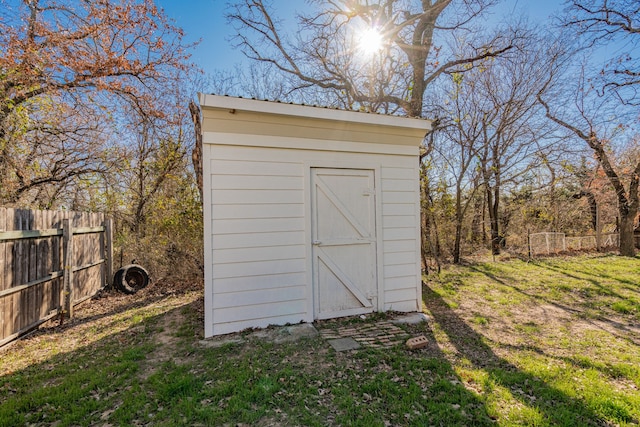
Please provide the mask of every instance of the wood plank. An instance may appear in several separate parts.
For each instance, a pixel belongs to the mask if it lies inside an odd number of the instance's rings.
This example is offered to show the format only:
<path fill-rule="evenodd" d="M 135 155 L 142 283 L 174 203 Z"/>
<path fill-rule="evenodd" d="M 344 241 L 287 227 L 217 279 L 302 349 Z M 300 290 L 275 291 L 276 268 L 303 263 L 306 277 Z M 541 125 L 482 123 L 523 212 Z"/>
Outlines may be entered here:
<path fill-rule="evenodd" d="M 418 179 L 382 179 L 382 191 L 416 191 L 418 187 Z"/>
<path fill-rule="evenodd" d="M 382 223 L 384 228 L 411 228 L 415 231 L 416 224 L 414 215 L 388 215 L 382 217 Z"/>
<path fill-rule="evenodd" d="M 212 173 L 218 175 L 237 175 L 239 174 L 251 176 L 273 176 L 304 177 L 303 164 L 299 161 L 293 162 L 276 162 L 278 161 L 266 162 L 263 160 L 256 160 L 252 161 L 244 160 L 226 160 L 212 159 L 210 162 Z"/>
<path fill-rule="evenodd" d="M 63 228 L 64 232 L 63 237 L 64 252 L 63 256 L 64 274 L 64 282 L 63 286 L 64 292 L 64 303 L 65 317 L 69 318 L 73 317 L 73 295 L 74 287 L 72 266 L 74 262 L 74 255 L 73 238 L 71 230 L 72 226 L 72 219 L 65 219 L 63 222 Z"/>
<path fill-rule="evenodd" d="M 286 204 L 291 204 L 304 203 L 304 191 L 300 190 L 211 190 L 211 196 L 212 204 L 232 204 L 245 205 L 256 204 L 273 204 L 274 202 Z"/>
<path fill-rule="evenodd" d="M 28 282 L 28 270 L 29 242 L 24 240 L 16 242 L 16 257 L 14 260 L 16 268 L 16 272 L 14 275 L 14 286 L 18 286 L 24 283 Z M 14 330 L 21 330 L 27 325 L 27 314 L 29 303 L 27 293 L 22 292 L 14 296 L 16 300 L 14 304 L 14 309 L 17 310 L 16 317 L 16 323 L 14 326 Z M 15 219 L 15 228 L 21 230 L 27 230 L 29 226 L 27 218 L 23 209 L 17 209 Z"/>
<path fill-rule="evenodd" d="M 43 261 L 48 255 L 46 247 L 41 244 L 47 244 L 41 239 L 33 239 L 33 244 L 35 253 L 34 266 L 32 267 L 34 270 L 34 274 L 29 280 L 38 282 L 38 279 L 44 276 L 42 272 L 42 265 Z M 38 283 L 34 288 L 34 307 L 36 315 L 34 315 L 37 321 L 41 319 L 44 310 L 43 305 L 43 300 L 42 283 Z M 33 229 L 40 230 L 44 228 L 43 219 L 44 211 L 38 210 L 34 212 L 34 220 Z"/>
<path fill-rule="evenodd" d="M 263 233 L 253 233 L 235 234 L 217 235 L 212 239 L 213 249 L 226 249 L 243 248 L 266 247 L 274 247 L 301 244 L 305 244 L 306 232 L 302 231 L 285 231 L 287 232 Z"/>
<path fill-rule="evenodd" d="M 51 266 L 50 271 L 58 271 L 62 272 L 63 270 L 61 252 L 62 254 L 62 236 L 57 236 L 52 239 L 52 247 Z M 55 306 L 59 311 L 61 308 L 61 301 L 62 285 L 63 279 L 61 277 L 52 281 L 51 286 L 51 310 Z M 62 228 L 62 218 L 66 213 L 58 211 L 52 213 L 51 222 L 52 220 L 51 226 L 54 228 Z"/>
<path fill-rule="evenodd" d="M 258 124 L 260 131 L 259 136 L 237 133 L 203 132 L 203 143 L 208 144 L 222 144 L 228 146 L 234 145 L 242 147 L 277 149 L 285 147 L 286 151 L 309 150 L 329 152 L 335 156 L 335 152 L 350 153 L 397 156 L 402 155 L 416 159 L 419 153 L 417 146 L 398 145 L 397 142 L 407 137 L 397 135 L 389 136 L 387 142 L 393 142 L 397 144 L 380 143 L 380 132 L 356 133 L 351 133 L 347 136 L 342 131 L 335 128 L 324 130 L 331 135 L 326 139 L 318 139 L 308 138 L 308 128 L 304 127 L 298 128 L 298 131 L 286 137 L 279 135 L 279 127 L 271 121 Z M 223 126 L 228 122 L 224 121 L 216 123 L 211 121 L 208 125 Z M 353 142 L 353 138 L 361 140 Z M 377 139 L 376 143 L 369 143 Z"/>
<path fill-rule="evenodd" d="M 385 202 L 382 207 L 382 212 L 383 216 L 406 215 L 415 215 L 416 204 L 414 203 L 392 204 L 385 200 Z"/>
<path fill-rule="evenodd" d="M 76 302 L 92 294 L 93 289 L 95 285 L 94 276 L 91 271 L 93 267 L 88 268 L 83 270 L 83 277 L 78 279 L 78 294 L 75 298 Z M 93 265 L 93 259 L 94 241 L 98 234 L 86 234 L 82 236 L 84 241 L 82 249 L 84 253 L 84 259 L 83 264 L 77 264 L 75 268 Z M 94 216 L 93 213 L 84 213 L 84 227 L 92 228 Z"/>
<path fill-rule="evenodd" d="M 217 175 L 213 174 L 211 177 L 211 189 L 217 189 L 258 190 L 276 190 L 280 189 L 289 190 L 303 190 L 303 177 L 273 176 L 263 176 L 231 175 Z"/>
<path fill-rule="evenodd" d="M 289 246 L 267 247 L 232 249 L 221 249 L 213 250 L 213 261 L 214 265 L 222 263 L 247 262 L 260 261 L 281 260 L 285 259 L 298 258 L 305 255 L 306 245 L 291 245 Z"/>
<path fill-rule="evenodd" d="M 267 219 L 238 219 L 212 220 L 212 234 L 216 236 L 224 234 L 266 233 L 278 232 L 301 231 L 305 230 L 305 218 L 269 218 Z"/>
<path fill-rule="evenodd" d="M 45 283 L 43 290 L 45 294 L 46 302 L 45 311 L 45 315 L 49 315 L 56 307 L 54 303 L 55 299 L 54 290 L 55 286 L 53 280 Z M 45 239 L 48 250 L 48 255 L 46 259 L 46 262 L 43 268 L 45 274 L 49 274 L 56 270 L 53 269 L 54 246 L 57 239 L 52 237 Z M 54 227 L 54 213 L 51 211 L 47 211 L 45 219 L 44 228 L 48 229 Z"/>
<path fill-rule="evenodd" d="M 212 276 L 214 280 L 222 278 L 239 277 L 253 277 L 258 281 L 257 276 L 288 273 L 297 273 L 306 271 L 306 260 L 303 258 L 296 259 L 243 263 L 223 264 L 219 264 L 214 267 Z"/>
<path fill-rule="evenodd" d="M 305 312 L 300 312 L 300 313 L 255 319 L 233 322 L 217 323 L 212 325 L 211 333 L 215 335 L 225 334 L 240 331 L 249 328 L 263 328 L 272 325 L 296 324 L 302 321 L 310 322 L 314 320 L 311 315 Z"/>
<path fill-rule="evenodd" d="M 213 309 L 240 307 L 249 305 L 266 304 L 271 304 L 280 302 L 302 300 L 306 298 L 306 288 L 303 286 L 296 286 L 294 287 L 285 287 L 266 289 L 262 289 L 250 291 L 219 294 L 214 294 L 213 301 Z"/>
<path fill-rule="evenodd" d="M 23 326 L 27 327 L 36 324 L 39 319 L 38 290 L 35 285 L 27 290 L 29 304 L 28 309 L 28 313 L 26 313 L 27 323 Z M 29 258 L 28 275 L 27 282 L 37 281 L 38 269 L 38 247 L 36 239 L 30 239 L 28 243 Z M 38 211 L 28 211 L 29 225 L 30 229 L 38 229 Z"/>
<path fill-rule="evenodd" d="M 0 291 L 5 289 L 5 257 L 6 244 L 4 241 L 0 240 Z M 0 206 L 0 233 L 4 232 L 5 228 L 6 218 L 6 208 Z M 2 335 L 2 328 L 0 323 L 0 338 Z M 0 322 L 2 321 L 2 315 L 0 315 Z"/>
<path fill-rule="evenodd" d="M 269 218 L 287 218 L 304 217 L 305 213 L 304 208 L 304 204 L 300 203 L 294 204 L 275 204 L 261 204 L 225 205 L 215 204 L 212 206 L 211 213 L 213 219 L 246 219 Z"/>
<path fill-rule="evenodd" d="M 391 167 L 383 166 L 381 169 L 381 176 L 383 181 L 387 179 L 404 179 L 413 181 L 417 180 L 419 176 L 417 168 L 413 168 L 415 159 L 411 159 L 411 164 L 407 167 Z"/>
<path fill-rule="evenodd" d="M 0 291 L 7 289 L 6 278 L 8 268 L 6 264 L 6 243 L 0 240 Z M 5 335 L 5 326 L 8 321 L 7 316 L 7 304 L 8 298 L 0 297 L 0 342 L 4 341 L 8 335 Z M 0 207 L 0 231 L 4 231 L 6 226 L 6 208 Z"/>
<path fill-rule="evenodd" d="M 222 308 L 213 311 L 213 323 L 223 323 L 239 321 L 244 321 L 254 319 L 271 319 L 270 323 L 276 323 L 276 319 L 283 316 L 290 316 L 296 314 L 302 315 L 299 320 L 303 319 L 306 312 L 307 304 L 306 298 L 304 299 L 266 304 L 248 305 L 240 307 Z"/>
<path fill-rule="evenodd" d="M 55 279 L 63 276 L 62 272 L 52 272 L 51 274 L 40 278 L 31 282 L 18 286 L 16 286 L 0 291 L 0 297 L 4 297 L 10 295 L 21 292 L 31 287 L 33 287 L 43 283 L 50 282 Z"/>
<path fill-rule="evenodd" d="M 220 294 L 265 289 L 296 286 L 306 286 L 306 272 L 300 272 L 298 273 L 289 273 L 277 274 L 266 276 L 262 276 L 257 279 L 254 277 L 237 277 L 220 279 L 216 279 L 215 284 L 215 289 L 216 295 Z"/>
<path fill-rule="evenodd" d="M 407 191 L 403 192 L 397 191 L 392 192 L 383 192 L 382 196 L 384 204 L 388 203 L 393 204 L 417 204 L 419 199 L 417 191 Z"/>
<path fill-rule="evenodd" d="M 5 242 L 5 270 L 4 274 L 5 282 L 5 289 L 13 288 L 14 274 L 15 242 Z M 15 332 L 14 306 L 15 296 L 12 296 L 4 298 L 4 318 L 5 322 L 4 327 L 4 337 L 8 337 L 14 334 Z M 8 208 L 5 211 L 5 218 L 4 229 L 8 231 L 10 230 L 14 230 L 15 216 L 15 210 Z"/>
<path fill-rule="evenodd" d="M 420 309 L 415 297 L 415 289 L 413 289 L 413 298 L 410 300 L 404 300 L 385 302 L 384 307 L 384 311 L 412 312 L 414 312 Z M 404 298 L 404 294 L 397 294 L 400 296 L 396 296 L 396 294 L 392 294 L 394 299 L 400 298 Z M 409 293 L 407 290 L 407 296 Z"/>
<path fill-rule="evenodd" d="M 93 235 L 89 234 L 82 234 L 80 244 L 79 250 L 82 255 L 82 261 L 76 263 L 75 268 L 91 264 L 91 260 Z M 74 302 L 83 298 L 91 292 L 93 285 L 89 279 L 90 279 L 89 271 L 83 270 L 81 275 L 76 279 L 77 287 L 75 291 Z M 87 212 L 82 212 L 82 226 L 78 228 L 91 228 L 91 214 Z M 79 237 L 74 235 L 74 238 Z"/>
<path fill-rule="evenodd" d="M 62 229 L 43 229 L 41 230 L 30 230 L 12 231 L 8 231 L 0 232 L 0 241 L 32 239 L 41 237 L 58 236 L 62 235 Z"/>
<path fill-rule="evenodd" d="M 75 266 L 72 268 L 74 272 L 93 269 L 96 267 L 101 265 L 105 263 L 105 259 L 99 259 L 95 261 L 88 264 L 83 265 L 79 266 Z M 91 285 L 87 287 L 91 288 Z"/>
<path fill-rule="evenodd" d="M 105 252 L 104 257 L 106 258 L 105 279 L 103 283 L 108 286 L 112 285 L 114 271 L 113 268 L 114 264 L 113 259 L 113 220 L 109 218 L 105 220 Z"/>
<path fill-rule="evenodd" d="M 408 264 L 403 264 L 384 266 L 384 279 L 398 277 L 411 276 L 415 277 L 416 273 L 416 263 L 412 263 Z"/>
<path fill-rule="evenodd" d="M 416 286 L 416 276 L 415 275 L 411 276 L 408 276 L 389 278 L 384 279 L 385 292 L 393 290 L 410 289 L 415 292 Z"/>
<path fill-rule="evenodd" d="M 103 226 L 81 226 L 83 227 L 78 227 L 73 229 L 73 231 L 74 235 L 95 234 L 101 233 L 105 230 Z M 88 220 L 84 219 L 83 218 L 83 222 L 88 222 Z"/>
<path fill-rule="evenodd" d="M 84 264 L 84 255 L 82 250 L 84 241 L 84 235 L 72 236 L 73 244 L 73 257 L 70 265 L 72 269 L 75 266 Z M 72 287 L 72 297 L 71 301 L 72 305 L 78 293 L 80 281 L 80 275 L 76 274 L 72 274 L 73 280 L 71 281 Z M 72 214 L 73 218 L 73 223 L 72 228 L 79 228 L 83 227 L 83 212 L 76 212 Z"/>
<path fill-rule="evenodd" d="M 36 239 L 36 280 L 37 280 L 47 275 L 45 271 L 46 265 L 46 260 L 49 256 L 47 241 L 46 239 Z M 38 312 L 38 321 L 44 316 L 46 311 L 45 282 L 42 282 L 36 286 L 36 308 Z M 38 230 L 45 229 L 46 217 L 47 212 L 42 210 L 36 211 L 34 228 Z"/>
<path fill-rule="evenodd" d="M 49 244 L 49 238 L 38 239 L 38 271 L 37 276 L 40 278 L 47 276 L 47 262 L 50 257 Z M 39 304 L 40 318 L 41 320 L 48 312 L 48 308 L 49 298 L 46 289 L 49 282 L 45 282 L 38 286 L 39 292 L 39 296 L 38 300 Z M 48 220 L 48 211 L 40 211 L 39 217 L 37 223 L 38 229 L 43 229 L 47 228 Z"/>
<path fill-rule="evenodd" d="M 383 228 L 383 238 L 385 241 L 390 240 L 398 240 L 413 239 L 414 241 L 420 237 L 416 233 L 416 227 L 410 228 Z"/>
<path fill-rule="evenodd" d="M 305 161 L 309 159 L 308 152 L 301 149 L 293 150 L 289 149 L 231 146 L 216 146 L 211 149 L 212 157 L 216 160 L 238 160 L 261 162 L 265 164 L 274 162 L 283 163 L 300 163 L 301 171 Z M 380 164 L 380 155 L 358 152 L 341 152 L 338 159 L 335 151 L 313 151 L 313 159 L 315 163 L 323 166 L 342 167 L 361 169 L 373 169 Z M 389 155 L 385 157 L 385 166 L 392 168 L 406 168 L 417 172 L 416 165 L 416 156 Z M 404 175 L 405 180 L 412 177 L 408 175 Z"/>
<path fill-rule="evenodd" d="M 393 310 L 402 311 L 406 311 L 407 304 L 412 304 L 411 308 L 408 310 L 412 311 L 416 309 L 416 290 L 415 285 L 414 287 L 405 289 L 393 290 L 385 291 L 385 306 L 390 305 L 393 307 Z"/>
<path fill-rule="evenodd" d="M 398 252 L 402 252 L 415 251 L 415 244 L 416 246 L 415 238 L 410 239 L 392 240 L 384 240 L 384 254 Z"/>
<path fill-rule="evenodd" d="M 383 255 L 384 259 L 384 265 L 387 266 L 405 264 L 415 262 L 416 256 L 416 251 L 406 251 L 404 252 L 400 252 L 386 253 Z"/>

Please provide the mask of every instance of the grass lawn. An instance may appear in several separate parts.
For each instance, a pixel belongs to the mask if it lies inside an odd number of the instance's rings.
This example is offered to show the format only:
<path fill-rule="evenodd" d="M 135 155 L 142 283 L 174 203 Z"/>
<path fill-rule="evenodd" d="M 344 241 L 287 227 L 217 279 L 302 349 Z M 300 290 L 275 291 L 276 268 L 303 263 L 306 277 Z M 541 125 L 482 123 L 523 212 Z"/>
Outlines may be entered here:
<path fill-rule="evenodd" d="M 202 345 L 202 291 L 191 289 L 170 292 L 167 286 L 153 285 L 132 297 L 112 293 L 79 307 L 75 321 L 61 325 L 50 324 L 29 337 L 0 350 L 0 426 L 219 425 L 302 425 L 306 426 L 347 425 L 387 426 L 392 425 L 535 425 L 640 425 L 640 259 L 601 255 L 529 261 L 514 260 L 448 267 L 438 276 L 430 276 L 423 288 L 424 310 L 432 320 L 420 326 L 402 325 L 411 335 L 425 334 L 431 345 L 412 352 L 400 345 L 386 350 L 367 348 L 337 354 L 320 336 L 291 343 L 275 343 L 243 333 L 244 341 L 213 348 Z M 338 323 L 368 323 L 384 317 L 376 314 L 363 321 L 359 318 L 341 319 Z"/>

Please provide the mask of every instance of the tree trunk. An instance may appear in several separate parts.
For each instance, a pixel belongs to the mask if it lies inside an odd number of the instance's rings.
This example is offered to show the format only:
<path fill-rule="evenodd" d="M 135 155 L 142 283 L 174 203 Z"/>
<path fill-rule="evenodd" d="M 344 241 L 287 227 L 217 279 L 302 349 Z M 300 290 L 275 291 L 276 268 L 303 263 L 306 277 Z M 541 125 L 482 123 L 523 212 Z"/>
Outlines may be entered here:
<path fill-rule="evenodd" d="M 624 208 L 619 208 L 620 223 L 619 221 L 619 251 L 622 256 L 634 257 L 636 253 L 635 249 L 634 228 L 634 221 L 636 212 L 623 207 Z"/>
<path fill-rule="evenodd" d="M 437 272 L 439 273 L 441 268 L 440 259 L 440 245 L 436 222 L 432 212 L 433 205 L 430 193 L 429 185 L 423 169 L 421 172 L 421 213 L 423 221 L 423 228 L 421 231 L 422 244 L 421 253 L 425 269 L 425 273 L 428 274 L 429 267 L 428 266 L 429 252 L 437 266 Z M 421 169 L 425 167 L 423 165 Z"/>
<path fill-rule="evenodd" d="M 484 237 L 482 237 L 484 231 L 482 225 L 484 218 L 484 192 L 480 191 L 474 198 L 473 207 L 473 216 L 471 224 L 471 233 L 470 240 L 475 243 L 482 241 L 484 242 Z M 480 184 L 478 175 L 474 179 L 474 188 L 480 189 Z"/>
<path fill-rule="evenodd" d="M 192 99 L 189 103 L 189 108 L 194 126 L 195 144 L 192 153 L 192 162 L 196 176 L 196 180 L 200 196 L 200 200 L 203 201 L 203 182 L 202 145 L 202 125 L 200 112 L 199 108 Z"/>
<path fill-rule="evenodd" d="M 496 187 L 495 189 L 487 188 L 487 196 L 490 225 L 491 247 L 492 255 L 500 255 L 500 242 L 501 240 L 499 232 L 499 218 L 498 214 L 499 210 L 499 191 Z"/>
<path fill-rule="evenodd" d="M 456 185 L 456 195 L 455 218 L 455 235 L 453 255 L 453 264 L 460 264 L 461 241 L 463 214 L 461 195 L 461 190 L 460 185 Z"/>
<path fill-rule="evenodd" d="M 456 264 L 460 264 L 461 242 L 462 225 L 460 220 L 456 220 L 455 231 L 454 251 L 453 256 L 453 263 Z"/>

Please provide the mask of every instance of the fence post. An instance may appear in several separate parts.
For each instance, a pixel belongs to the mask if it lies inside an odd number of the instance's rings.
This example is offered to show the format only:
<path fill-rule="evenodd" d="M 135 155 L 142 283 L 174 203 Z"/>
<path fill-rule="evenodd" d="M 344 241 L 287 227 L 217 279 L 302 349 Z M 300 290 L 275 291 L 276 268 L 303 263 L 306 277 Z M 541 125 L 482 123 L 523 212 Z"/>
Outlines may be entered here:
<path fill-rule="evenodd" d="M 69 319 L 73 317 L 73 242 L 72 219 L 63 219 L 63 277 L 64 301 L 64 308 L 63 319 L 65 314 Z"/>
<path fill-rule="evenodd" d="M 545 233 L 545 244 L 546 242 L 547 255 L 550 255 L 550 250 L 549 237 L 549 233 Z"/>
<path fill-rule="evenodd" d="M 106 257 L 106 286 L 112 286 L 113 274 L 113 219 L 106 219 L 104 225 L 105 229 Z"/>

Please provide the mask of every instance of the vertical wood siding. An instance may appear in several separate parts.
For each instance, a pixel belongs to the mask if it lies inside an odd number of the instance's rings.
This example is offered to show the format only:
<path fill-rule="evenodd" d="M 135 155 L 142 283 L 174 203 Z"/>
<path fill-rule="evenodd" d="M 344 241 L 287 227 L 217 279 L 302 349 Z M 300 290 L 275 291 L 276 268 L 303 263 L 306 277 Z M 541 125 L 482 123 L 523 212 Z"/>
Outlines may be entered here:
<path fill-rule="evenodd" d="M 63 261 L 62 236 L 56 236 L 9 240 L 0 240 L 0 345 L 5 344 L 59 313 L 63 303 Z M 106 262 L 101 262 L 106 258 L 104 233 L 74 235 L 74 245 L 73 264 L 78 270 L 74 272 L 73 295 L 76 303 L 84 300 L 92 296 L 107 283 L 106 270 Z M 102 226 L 105 220 L 103 214 L 95 213 L 80 213 L 0 208 L 0 232 L 24 230 L 42 230 L 61 229 L 63 219 L 71 219 L 73 228 Z M 11 289 L 20 287 L 25 288 L 12 293 Z"/>

